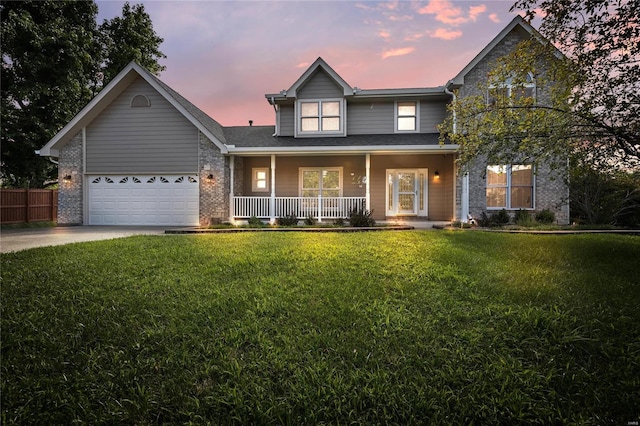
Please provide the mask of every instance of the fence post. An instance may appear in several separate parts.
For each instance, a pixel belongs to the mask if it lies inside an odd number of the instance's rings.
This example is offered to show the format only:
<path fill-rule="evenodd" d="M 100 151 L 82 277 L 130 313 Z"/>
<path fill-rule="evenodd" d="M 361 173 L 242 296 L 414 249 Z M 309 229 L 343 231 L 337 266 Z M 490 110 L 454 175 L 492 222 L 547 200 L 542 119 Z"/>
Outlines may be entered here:
<path fill-rule="evenodd" d="M 26 213 L 26 223 L 29 223 L 30 221 L 31 212 L 30 211 L 30 190 L 28 189 L 23 190 L 25 191 L 26 197 L 25 195 Z"/>
<path fill-rule="evenodd" d="M 51 192 L 50 190 L 50 215 L 51 221 L 54 221 L 55 220 L 54 216 L 55 212 L 55 207 L 54 202 L 55 204 L 55 198 L 56 194 L 53 192 L 56 192 L 52 190 Z"/>

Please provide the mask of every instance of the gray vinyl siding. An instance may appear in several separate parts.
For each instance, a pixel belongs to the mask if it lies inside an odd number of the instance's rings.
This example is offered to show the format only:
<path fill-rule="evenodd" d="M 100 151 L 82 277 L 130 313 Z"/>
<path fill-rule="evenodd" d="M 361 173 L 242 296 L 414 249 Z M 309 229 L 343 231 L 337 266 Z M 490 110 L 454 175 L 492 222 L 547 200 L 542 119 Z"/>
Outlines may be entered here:
<path fill-rule="evenodd" d="M 294 104 L 288 105 L 279 105 L 279 111 L 280 119 L 279 128 L 280 136 L 294 136 Z"/>
<path fill-rule="evenodd" d="M 117 97 L 87 128 L 86 153 L 86 173 L 173 173 L 198 172 L 198 133 L 196 127 L 192 124 L 163 97 L 142 78 L 138 78 Z M 138 94 L 146 95 L 150 101 L 151 107 L 130 108 L 131 98 Z"/>
<path fill-rule="evenodd" d="M 446 101 L 430 101 L 422 100 L 420 103 L 420 133 L 438 133 L 436 126 L 442 123 L 446 117 L 447 112 Z"/>
<path fill-rule="evenodd" d="M 312 76 L 297 92 L 297 99 L 314 99 L 337 98 L 343 98 L 343 89 L 333 81 L 326 72 L 318 69 Z"/>
<path fill-rule="evenodd" d="M 366 134 L 394 134 L 394 101 L 383 102 L 379 101 L 372 101 L 370 102 L 349 102 L 347 108 L 347 135 Z"/>

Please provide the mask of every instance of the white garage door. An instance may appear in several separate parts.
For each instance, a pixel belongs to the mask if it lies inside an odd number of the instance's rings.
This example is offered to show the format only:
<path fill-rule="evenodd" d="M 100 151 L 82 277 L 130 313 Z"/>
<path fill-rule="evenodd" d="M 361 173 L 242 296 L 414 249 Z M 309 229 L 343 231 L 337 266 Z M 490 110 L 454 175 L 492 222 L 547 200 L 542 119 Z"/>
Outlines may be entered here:
<path fill-rule="evenodd" d="M 89 176 L 88 181 L 88 221 L 90 225 L 198 225 L 199 219 L 199 188 L 197 175 L 138 175 L 118 176 L 110 175 L 108 176 Z"/>

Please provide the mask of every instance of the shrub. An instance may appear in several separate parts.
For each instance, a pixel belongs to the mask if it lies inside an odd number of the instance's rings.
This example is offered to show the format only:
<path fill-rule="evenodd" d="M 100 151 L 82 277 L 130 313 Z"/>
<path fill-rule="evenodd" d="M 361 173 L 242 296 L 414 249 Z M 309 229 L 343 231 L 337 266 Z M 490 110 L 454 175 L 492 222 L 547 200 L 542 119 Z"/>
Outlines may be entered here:
<path fill-rule="evenodd" d="M 276 218 L 276 224 L 280 226 L 295 226 L 298 224 L 298 220 L 296 215 L 292 213 L 286 216 Z"/>
<path fill-rule="evenodd" d="M 476 219 L 477 224 L 482 227 L 487 227 L 491 225 L 491 221 L 489 217 L 486 212 L 482 212 L 482 213 L 479 218 Z"/>
<path fill-rule="evenodd" d="M 370 211 L 365 209 L 359 209 L 355 208 L 355 209 L 351 211 L 349 218 L 349 222 L 352 227 L 370 227 L 375 226 L 375 221 L 372 217 L 373 213 L 373 210 Z"/>
<path fill-rule="evenodd" d="M 509 215 L 505 209 L 500 210 L 494 213 L 490 216 L 490 225 L 493 226 L 500 226 L 505 225 L 509 223 L 511 219 Z"/>
<path fill-rule="evenodd" d="M 316 219 L 309 215 L 304 220 L 304 224 L 310 226 L 312 226 L 316 224 Z"/>
<path fill-rule="evenodd" d="M 248 225 L 252 227 L 259 227 L 264 225 L 262 221 L 263 220 L 261 220 L 255 216 L 251 216 L 248 220 Z"/>
<path fill-rule="evenodd" d="M 546 224 L 550 224 L 554 222 L 555 220 L 555 214 L 551 211 L 549 209 L 545 209 L 538 212 L 535 217 L 536 221 L 540 223 Z"/>
<path fill-rule="evenodd" d="M 341 227 L 345 226 L 345 222 L 343 218 L 339 218 L 334 221 L 334 223 L 335 225 Z"/>
<path fill-rule="evenodd" d="M 515 212 L 514 221 L 517 225 L 524 226 L 532 226 L 534 223 L 533 219 L 529 210 L 520 209 Z"/>

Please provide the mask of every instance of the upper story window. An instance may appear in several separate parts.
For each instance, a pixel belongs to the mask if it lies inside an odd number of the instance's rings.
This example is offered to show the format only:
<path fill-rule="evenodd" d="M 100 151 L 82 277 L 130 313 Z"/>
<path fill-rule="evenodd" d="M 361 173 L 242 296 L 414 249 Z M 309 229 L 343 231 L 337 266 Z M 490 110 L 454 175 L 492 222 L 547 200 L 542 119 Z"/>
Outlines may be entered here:
<path fill-rule="evenodd" d="M 396 126 L 395 127 L 396 132 L 418 132 L 419 130 L 418 126 L 419 120 L 418 112 L 419 110 L 419 105 L 417 101 L 398 101 L 395 105 Z"/>
<path fill-rule="evenodd" d="M 521 100 L 525 98 L 531 98 L 535 101 L 535 80 L 533 74 L 529 72 L 523 81 L 517 83 L 513 77 L 508 78 L 504 83 L 496 84 L 490 86 L 488 92 L 487 103 L 489 106 L 493 106 L 497 104 L 506 104 Z"/>
<path fill-rule="evenodd" d="M 333 100 L 302 100 L 298 101 L 298 122 L 299 124 L 297 134 L 302 135 L 332 134 L 335 135 L 344 134 L 343 127 L 343 111 L 344 109 L 342 100 Z"/>
<path fill-rule="evenodd" d="M 491 165 L 487 167 L 486 205 L 488 209 L 530 209 L 534 208 L 534 178 L 532 165 L 514 164 L 512 165 Z"/>

